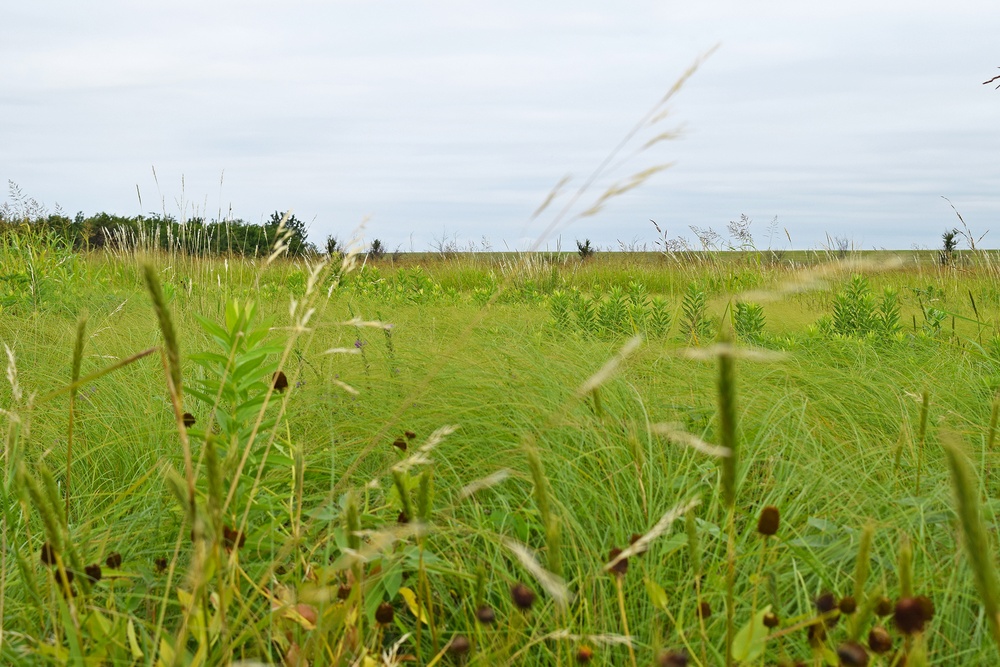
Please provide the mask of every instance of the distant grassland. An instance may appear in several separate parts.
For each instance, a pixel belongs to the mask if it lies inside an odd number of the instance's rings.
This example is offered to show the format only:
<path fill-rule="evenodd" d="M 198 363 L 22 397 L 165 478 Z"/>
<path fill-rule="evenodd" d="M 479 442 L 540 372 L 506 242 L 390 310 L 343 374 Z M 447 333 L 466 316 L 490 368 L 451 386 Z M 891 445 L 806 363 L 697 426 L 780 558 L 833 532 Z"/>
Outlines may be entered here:
<path fill-rule="evenodd" d="M 283 259 L 215 258 L 135 250 L 80 255 L 44 236 L 6 235 L 0 241 L 0 341 L 9 351 L 0 399 L 5 430 L 1 656 L 5 664 L 404 664 L 684 664 L 855 664 L 962 665 L 996 664 L 1000 658 L 991 634 L 992 569 L 996 512 L 995 394 L 1000 383 L 1000 254 L 959 252 L 947 266 L 932 252 L 636 253 L 527 253 L 335 257 L 329 266 Z M 958 451 L 976 475 L 957 486 L 974 507 L 956 505 L 947 451 Z M 176 332 L 179 367 L 172 364 L 156 299 Z M 69 384 L 151 348 L 149 355 L 55 395 Z M 979 533 L 985 545 L 970 558 L 962 540 Z M 183 384 L 172 392 L 166 379 L 178 371 Z"/>

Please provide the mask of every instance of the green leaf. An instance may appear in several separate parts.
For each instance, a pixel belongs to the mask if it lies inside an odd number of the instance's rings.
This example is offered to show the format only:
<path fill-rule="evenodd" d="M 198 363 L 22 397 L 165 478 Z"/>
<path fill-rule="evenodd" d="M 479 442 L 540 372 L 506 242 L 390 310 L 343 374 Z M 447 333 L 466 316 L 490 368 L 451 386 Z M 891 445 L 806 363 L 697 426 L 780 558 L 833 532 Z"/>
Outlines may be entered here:
<path fill-rule="evenodd" d="M 654 607 L 665 610 L 667 608 L 668 598 L 664 589 L 657 583 L 647 577 L 644 581 L 647 593 Z"/>
<path fill-rule="evenodd" d="M 772 609 L 769 605 L 759 611 L 735 635 L 732 646 L 732 656 L 738 662 L 753 662 L 760 656 L 763 651 L 766 639 L 769 631 L 764 625 L 763 618 Z"/>

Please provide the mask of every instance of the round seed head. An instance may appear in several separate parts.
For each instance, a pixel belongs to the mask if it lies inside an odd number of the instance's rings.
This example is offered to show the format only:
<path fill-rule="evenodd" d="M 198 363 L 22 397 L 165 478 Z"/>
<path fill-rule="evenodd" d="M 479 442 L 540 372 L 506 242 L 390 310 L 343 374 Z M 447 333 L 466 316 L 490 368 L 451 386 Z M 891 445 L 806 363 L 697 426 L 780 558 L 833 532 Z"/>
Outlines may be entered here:
<path fill-rule="evenodd" d="M 523 611 L 529 610 L 533 604 L 536 598 L 535 593 L 524 584 L 520 582 L 511 587 L 511 598 L 515 605 Z"/>
<path fill-rule="evenodd" d="M 911 634 L 923 631 L 926 624 L 933 617 L 934 611 L 933 603 L 923 595 L 909 598 L 902 598 L 896 604 L 894 612 L 894 622 L 899 631 L 905 634 Z"/>
<path fill-rule="evenodd" d="M 102 573 L 100 565 L 96 564 L 85 566 L 85 573 L 89 580 L 93 583 L 100 581 L 102 577 Z"/>
<path fill-rule="evenodd" d="M 867 667 L 868 663 L 868 656 L 867 652 L 863 646 L 856 642 L 847 642 L 838 646 L 837 653 L 841 665 L 847 667 Z"/>
<path fill-rule="evenodd" d="M 855 612 L 857 608 L 857 604 L 855 598 L 851 596 L 846 596 L 841 599 L 838 605 L 839 609 L 842 614 L 851 614 Z"/>
<path fill-rule="evenodd" d="M 463 635 L 456 635 L 449 644 L 448 651 L 455 655 L 462 655 L 467 654 L 471 647 L 471 643 L 469 639 Z"/>
<path fill-rule="evenodd" d="M 887 630 L 880 626 L 876 626 L 870 632 L 868 636 L 868 644 L 870 649 L 877 654 L 885 653 L 892 649 L 893 642 L 891 637 Z"/>
<path fill-rule="evenodd" d="M 382 625 L 386 625 L 392 622 L 394 618 L 394 610 L 391 604 L 383 601 L 377 608 L 375 614 L 375 620 Z"/>
<path fill-rule="evenodd" d="M 277 371 L 272 378 L 272 384 L 275 391 L 282 392 L 286 390 L 289 385 L 287 377 L 283 371 Z"/>
<path fill-rule="evenodd" d="M 40 555 L 40 560 L 42 564 L 49 566 L 55 565 L 56 561 L 56 556 L 55 551 L 51 544 L 47 542 L 44 542 L 41 548 Z"/>
<path fill-rule="evenodd" d="M 887 616 L 893 613 L 894 607 L 890 599 L 882 597 L 877 604 L 875 610 L 877 615 L 883 617 Z"/>
<path fill-rule="evenodd" d="M 407 451 L 408 446 L 406 440 L 400 437 L 395 439 L 392 444 L 392 446 L 404 452 Z"/>
<path fill-rule="evenodd" d="M 156 573 L 159 574 L 163 573 L 167 569 L 168 563 L 167 557 L 160 556 L 162 557 L 157 557 L 154 561 L 154 565 Z"/>
<path fill-rule="evenodd" d="M 832 611 L 837 608 L 837 602 L 835 597 L 832 593 L 826 592 L 817 597 L 815 601 L 815 607 L 820 614 L 825 614 Z"/>
<path fill-rule="evenodd" d="M 575 657 L 577 663 L 582 664 L 587 664 L 591 662 L 594 652 L 592 648 L 586 645 L 581 645 L 577 650 Z"/>
<path fill-rule="evenodd" d="M 118 552 L 111 552 L 106 558 L 105 563 L 109 569 L 119 569 L 121 565 L 122 561 L 122 555 Z"/>
<path fill-rule="evenodd" d="M 496 619 L 494 610 L 488 606 L 480 606 L 476 612 L 476 618 L 479 623 L 485 625 L 491 625 L 495 623 Z"/>
<path fill-rule="evenodd" d="M 184 412 L 182 417 L 183 423 L 186 428 L 190 428 L 192 426 L 196 423 L 196 418 L 192 413 L 188 412 Z"/>
<path fill-rule="evenodd" d="M 628 567 L 628 558 L 623 558 L 616 563 L 610 570 L 611 573 L 618 576 L 623 576 L 627 573 Z M 609 563 L 615 560 L 622 553 L 622 549 L 618 548 L 613 548 L 609 554 L 608 561 Z"/>
<path fill-rule="evenodd" d="M 823 643 L 825 641 L 827 632 L 825 624 L 817 622 L 807 626 L 807 637 L 811 646 L 816 647 Z"/>
<path fill-rule="evenodd" d="M 340 600 L 346 600 L 350 595 L 352 589 L 350 585 L 344 584 L 339 584 L 337 592 L 337 598 Z"/>
<path fill-rule="evenodd" d="M 404 511 L 400 511 L 397 518 L 397 524 L 409 524 L 409 518 Z"/>
<path fill-rule="evenodd" d="M 238 531 L 227 525 L 223 527 L 223 536 L 224 546 L 231 551 L 234 548 L 241 548 L 245 542 L 245 535 L 242 531 Z"/>
<path fill-rule="evenodd" d="M 404 432 L 405 437 L 409 440 L 412 440 L 416 438 L 416 434 L 413 430 L 408 430 Z"/>
<path fill-rule="evenodd" d="M 763 623 L 766 628 L 772 629 L 778 626 L 780 622 L 778 616 L 773 613 L 769 612 L 764 615 L 763 619 Z"/>
<path fill-rule="evenodd" d="M 706 619 L 710 617 L 712 613 L 711 605 L 706 601 L 702 601 L 699 605 L 698 610 L 698 614 L 699 618 Z"/>
<path fill-rule="evenodd" d="M 759 517 L 757 528 L 758 533 L 764 536 L 772 536 L 776 534 L 778 530 L 780 522 L 780 514 L 777 507 L 768 505 L 763 508 Z"/>
<path fill-rule="evenodd" d="M 687 653 L 682 650 L 672 650 L 662 652 L 657 659 L 657 667 L 687 667 L 688 663 L 688 658 Z"/>

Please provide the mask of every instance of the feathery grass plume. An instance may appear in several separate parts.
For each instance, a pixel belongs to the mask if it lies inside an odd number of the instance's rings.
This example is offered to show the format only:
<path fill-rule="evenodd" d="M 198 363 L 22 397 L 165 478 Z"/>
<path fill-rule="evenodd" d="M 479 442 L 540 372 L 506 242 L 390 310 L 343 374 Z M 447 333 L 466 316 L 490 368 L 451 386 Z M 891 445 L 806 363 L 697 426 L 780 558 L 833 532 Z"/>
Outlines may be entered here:
<path fill-rule="evenodd" d="M 420 475 L 417 494 L 417 516 L 421 522 L 426 524 L 430 522 L 434 491 L 433 478 L 433 467 L 429 467 Z"/>
<path fill-rule="evenodd" d="M 634 556 L 641 554 L 647 551 L 650 544 L 666 532 L 669 527 L 680 517 L 685 516 L 701 503 L 699 499 L 694 499 L 684 504 L 678 505 L 666 512 L 654 526 L 649 531 L 632 542 L 628 548 L 621 550 L 604 565 L 603 570 L 607 572 L 614 571 L 619 564 Z"/>
<path fill-rule="evenodd" d="M 69 415 L 67 433 L 67 439 L 65 485 L 65 515 L 68 521 L 70 516 L 72 456 L 73 452 L 75 412 L 76 399 L 78 390 L 75 386 L 79 379 L 82 363 L 87 318 L 84 314 L 78 322 L 72 360 L 71 385 L 69 400 Z"/>
<path fill-rule="evenodd" d="M 908 598 L 913 596 L 913 552 L 909 536 L 905 533 L 901 535 L 898 553 L 899 585 L 900 593 L 900 598 Z"/>
<path fill-rule="evenodd" d="M 359 511 L 357 503 L 357 499 L 354 493 L 348 493 L 344 515 L 345 519 L 345 531 L 347 534 L 348 547 L 357 552 L 361 546 L 361 527 Z"/>
<path fill-rule="evenodd" d="M 548 492 L 548 484 L 543 465 L 534 443 L 530 439 L 525 441 L 525 450 L 533 485 L 533 493 L 541 521 L 545 531 L 547 555 L 547 559 L 549 570 L 558 576 L 562 576 L 562 563 L 561 546 L 562 542 L 561 527 L 558 520 L 552 513 Z"/>
<path fill-rule="evenodd" d="M 866 583 L 869 572 L 869 562 L 871 554 L 871 547 L 874 534 L 874 524 L 870 521 L 863 527 L 859 542 L 858 553 L 855 565 L 854 575 L 853 596 L 855 600 L 862 600 L 864 596 L 864 587 Z"/>
<path fill-rule="evenodd" d="M 460 491 L 458 496 L 459 500 L 467 498 L 481 490 L 497 485 L 507 479 L 510 475 L 510 471 L 506 469 L 502 469 L 483 478 L 471 482 L 463 487 Z"/>
<path fill-rule="evenodd" d="M 595 373 L 591 376 L 578 388 L 576 394 L 580 399 L 592 393 L 613 375 L 622 362 L 635 352 L 642 343 L 643 339 L 641 335 L 636 335 L 629 339 L 619 350 L 615 355 L 611 358 Z"/>
<path fill-rule="evenodd" d="M 27 493 L 29 499 L 36 507 L 42 519 L 48 543 L 53 551 L 57 554 L 64 554 L 65 544 L 63 529 L 60 519 L 58 509 L 51 507 L 48 501 L 46 493 L 35 478 L 30 474 L 24 462 L 20 461 L 17 468 L 17 479 L 20 489 Z"/>
<path fill-rule="evenodd" d="M 691 563 L 691 568 L 696 578 L 700 579 L 702 570 L 701 549 L 694 507 L 690 507 L 685 513 L 685 524 L 689 556 Z"/>
<path fill-rule="evenodd" d="M 916 495 L 919 495 L 926 437 L 929 411 L 929 392 L 925 388 L 922 394 L 918 440 L 918 460 L 916 480 Z"/>
<path fill-rule="evenodd" d="M 403 512 L 408 520 L 414 519 L 415 515 L 413 509 L 407 484 L 407 480 L 402 471 L 394 469 L 392 471 L 392 478 L 401 502 Z"/>
<path fill-rule="evenodd" d="M 731 453 L 728 449 L 705 442 L 696 436 L 683 430 L 680 424 L 666 423 L 659 423 L 649 425 L 649 433 L 666 437 L 669 441 L 686 446 L 708 456 L 717 457 L 728 457 Z"/>
<path fill-rule="evenodd" d="M 526 570 L 530 573 L 553 600 L 560 609 L 565 610 L 573 596 L 560 576 L 548 571 L 539 564 L 534 555 L 527 547 L 511 539 L 504 539 L 503 543 L 518 559 Z"/>
<path fill-rule="evenodd" d="M 181 364 L 178 339 L 156 270 L 152 265 L 147 264 L 143 267 L 145 281 L 153 303 L 164 341 L 170 379 L 172 384 L 170 392 L 179 398 L 182 394 Z"/>
<path fill-rule="evenodd" d="M 976 587 L 983 600 L 987 619 L 995 641 L 1000 647 L 1000 588 L 992 554 L 988 532 L 982 520 L 977 480 L 967 459 L 961 450 L 958 435 L 945 431 L 941 436 L 951 472 L 952 482 L 959 516 L 962 523 L 967 553 L 975 575 Z"/>
<path fill-rule="evenodd" d="M 204 449 L 208 488 L 208 509 L 216 534 L 218 534 L 221 524 L 221 513 L 225 498 L 224 480 L 218 453 L 216 439 L 210 432 L 204 439 Z"/>

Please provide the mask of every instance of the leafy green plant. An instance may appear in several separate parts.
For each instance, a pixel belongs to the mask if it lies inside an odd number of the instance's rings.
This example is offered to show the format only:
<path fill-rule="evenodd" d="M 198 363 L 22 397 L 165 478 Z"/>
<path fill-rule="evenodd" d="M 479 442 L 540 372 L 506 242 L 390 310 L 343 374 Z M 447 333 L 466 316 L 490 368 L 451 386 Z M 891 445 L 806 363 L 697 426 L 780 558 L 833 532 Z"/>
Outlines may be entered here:
<path fill-rule="evenodd" d="M 739 339 L 752 343 L 758 344 L 762 341 L 765 318 L 762 306 L 756 303 L 737 301 L 734 307 L 732 315 L 734 329 Z"/>
<path fill-rule="evenodd" d="M 578 250 L 578 254 L 581 260 L 585 260 L 593 256 L 597 249 L 591 245 L 590 239 L 586 239 L 584 243 L 581 243 L 578 239 L 576 243 Z"/>
<path fill-rule="evenodd" d="M 672 311 L 668 302 L 663 297 L 655 296 L 650 299 L 648 316 L 646 322 L 647 335 L 652 338 L 661 338 L 667 336 L 670 330 L 672 323 Z"/>
<path fill-rule="evenodd" d="M 696 283 L 692 282 L 688 287 L 683 299 L 681 307 L 682 316 L 681 327 L 682 335 L 690 342 L 697 345 L 705 342 L 710 338 L 712 331 L 712 324 L 707 315 L 707 297 L 704 291 L 700 289 Z"/>
<path fill-rule="evenodd" d="M 610 290 L 607 298 L 600 302 L 597 308 L 597 325 L 600 332 L 606 337 L 613 338 L 630 333 L 629 320 L 629 306 L 623 288 L 614 285 Z"/>
<path fill-rule="evenodd" d="M 265 448 L 258 443 L 274 425 L 274 419 L 262 411 L 272 391 L 285 391 L 288 385 L 286 376 L 277 370 L 277 359 L 283 347 L 266 343 L 270 330 L 270 320 L 256 321 L 256 305 L 252 302 L 240 303 L 234 300 L 226 304 L 224 322 L 220 324 L 199 315 L 195 316 L 204 331 L 215 344 L 215 350 L 190 354 L 190 359 L 204 370 L 204 374 L 188 392 L 199 400 L 209 414 L 206 428 L 193 432 L 203 440 L 212 437 L 219 448 L 223 481 L 240 491 L 244 489 L 246 480 L 233 477 L 243 468 L 255 470 L 263 463 Z"/>

